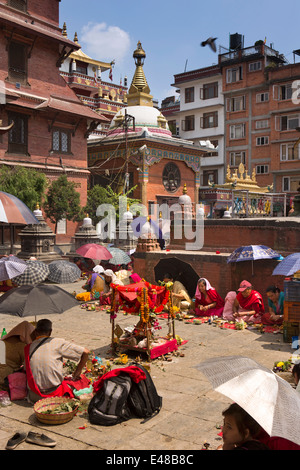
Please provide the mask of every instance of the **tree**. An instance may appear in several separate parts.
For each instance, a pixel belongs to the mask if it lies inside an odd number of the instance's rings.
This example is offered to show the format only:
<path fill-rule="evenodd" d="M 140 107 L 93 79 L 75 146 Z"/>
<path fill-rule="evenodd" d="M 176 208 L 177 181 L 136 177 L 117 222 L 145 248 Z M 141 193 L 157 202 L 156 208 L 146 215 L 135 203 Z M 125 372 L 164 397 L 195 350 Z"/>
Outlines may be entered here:
<path fill-rule="evenodd" d="M 20 167 L 10 167 L 3 165 L 0 168 L 0 190 L 16 196 L 25 203 L 30 210 L 34 210 L 37 204 L 41 205 L 43 197 L 44 197 L 47 185 L 47 179 L 44 173 L 31 169 L 19 166 Z"/>
<path fill-rule="evenodd" d="M 54 180 L 49 188 L 46 201 L 43 206 L 47 217 L 51 222 L 55 224 L 55 232 L 56 234 L 58 221 L 64 218 L 70 221 L 79 221 L 83 219 L 83 211 L 80 205 L 80 194 L 75 190 L 76 184 L 73 182 L 68 180 L 66 175 L 62 175 L 56 180 Z"/>
<path fill-rule="evenodd" d="M 111 204 L 115 208 L 116 212 L 117 218 L 119 217 L 119 197 L 123 196 L 127 197 L 128 203 L 130 205 L 134 203 L 140 203 L 140 200 L 135 199 L 129 197 L 136 187 L 131 188 L 126 194 L 117 193 L 112 190 L 110 186 L 106 187 L 103 187 L 99 185 L 95 185 L 93 188 L 88 191 L 87 198 L 87 204 L 84 209 L 85 213 L 87 213 L 92 220 L 94 225 L 98 223 L 101 218 L 96 216 L 97 207 L 103 204 Z"/>

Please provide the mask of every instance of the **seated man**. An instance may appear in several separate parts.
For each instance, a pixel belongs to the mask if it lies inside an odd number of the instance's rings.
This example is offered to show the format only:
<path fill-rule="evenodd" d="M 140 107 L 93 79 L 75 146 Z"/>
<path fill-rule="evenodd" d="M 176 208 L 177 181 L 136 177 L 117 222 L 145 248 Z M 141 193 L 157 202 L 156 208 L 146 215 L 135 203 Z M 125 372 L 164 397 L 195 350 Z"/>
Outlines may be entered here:
<path fill-rule="evenodd" d="M 89 352 L 86 348 L 60 338 L 51 338 L 52 328 L 52 321 L 45 319 L 37 321 L 36 328 L 32 334 L 33 342 L 25 347 L 25 364 L 28 387 L 28 395 L 29 401 L 33 402 L 51 396 L 61 397 L 64 396 L 74 397 L 72 389 L 81 389 L 89 386 L 88 378 L 81 376 L 81 372 L 87 361 Z M 77 367 L 71 379 L 64 378 L 63 371 L 63 365 L 64 359 L 67 359 L 78 362 Z"/>
<path fill-rule="evenodd" d="M 172 274 L 166 273 L 163 277 L 163 281 L 166 283 L 171 281 L 172 282 L 173 282 L 173 289 L 172 296 L 173 306 L 177 307 L 180 310 L 188 310 L 191 306 L 192 301 L 186 289 L 183 284 L 179 281 L 173 281 L 173 279 L 171 275 Z"/>

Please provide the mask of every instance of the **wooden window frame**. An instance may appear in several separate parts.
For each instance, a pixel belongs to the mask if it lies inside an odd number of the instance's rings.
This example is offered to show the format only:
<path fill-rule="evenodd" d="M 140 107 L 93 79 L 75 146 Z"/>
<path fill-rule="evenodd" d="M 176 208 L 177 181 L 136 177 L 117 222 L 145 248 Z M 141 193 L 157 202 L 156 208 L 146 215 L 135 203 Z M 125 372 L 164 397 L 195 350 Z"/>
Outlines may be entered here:
<path fill-rule="evenodd" d="M 12 112 L 8 112 L 8 120 L 9 124 L 14 120 L 14 125 L 12 129 L 8 132 L 8 154 L 15 154 L 28 155 L 28 115 L 24 114 Z M 17 134 L 24 133 L 24 141 L 19 141 L 19 143 L 15 137 L 17 133 Z M 23 131 L 17 128 L 21 125 L 22 120 L 24 127 Z"/>
<path fill-rule="evenodd" d="M 195 98 L 194 87 L 187 87 L 189 88 L 185 88 L 185 103 L 189 103 L 194 102 Z"/>
<path fill-rule="evenodd" d="M 200 127 L 203 129 L 213 128 L 218 127 L 218 111 L 212 111 L 214 112 L 204 113 L 200 120 Z M 210 123 L 210 119 L 212 118 L 212 123 Z"/>
<path fill-rule="evenodd" d="M 51 152 L 58 154 L 71 154 L 71 132 L 69 129 L 57 127 L 53 127 L 52 132 L 52 143 Z M 62 150 L 62 135 L 63 133 L 67 135 L 67 140 L 68 138 L 67 144 L 68 148 L 67 151 Z M 55 149 L 54 146 L 54 135 L 55 131 L 59 133 L 59 149 Z"/>

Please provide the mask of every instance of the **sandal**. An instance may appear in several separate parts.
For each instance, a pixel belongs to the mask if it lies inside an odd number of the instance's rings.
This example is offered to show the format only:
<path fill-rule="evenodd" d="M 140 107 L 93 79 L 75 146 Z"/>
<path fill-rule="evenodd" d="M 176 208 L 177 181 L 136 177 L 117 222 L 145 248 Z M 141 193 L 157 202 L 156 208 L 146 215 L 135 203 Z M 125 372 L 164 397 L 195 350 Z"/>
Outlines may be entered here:
<path fill-rule="evenodd" d="M 11 450 L 15 449 L 18 445 L 26 439 L 27 434 L 26 433 L 22 433 L 16 432 L 8 441 L 6 447 L 7 450 Z"/>
<path fill-rule="evenodd" d="M 43 434 L 41 434 L 30 431 L 27 436 L 26 438 L 26 442 L 42 446 L 50 447 L 54 447 L 56 445 L 56 441 Z"/>

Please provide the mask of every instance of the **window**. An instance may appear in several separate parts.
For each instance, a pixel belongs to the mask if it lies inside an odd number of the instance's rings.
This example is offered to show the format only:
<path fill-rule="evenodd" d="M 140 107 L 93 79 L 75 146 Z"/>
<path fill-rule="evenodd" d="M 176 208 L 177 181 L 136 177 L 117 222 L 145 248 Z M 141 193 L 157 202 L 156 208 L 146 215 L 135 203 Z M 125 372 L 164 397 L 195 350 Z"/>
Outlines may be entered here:
<path fill-rule="evenodd" d="M 168 163 L 167 163 L 163 171 L 163 175 L 162 176 L 164 188 L 169 192 L 174 192 L 180 187 L 181 181 L 181 176 L 180 171 L 177 165 L 172 162 Z"/>
<path fill-rule="evenodd" d="M 226 75 L 226 82 L 229 83 L 233 83 L 239 81 L 243 79 L 243 71 L 242 66 L 237 67 L 228 69 L 227 68 Z"/>
<path fill-rule="evenodd" d="M 259 61 L 255 62 L 249 63 L 249 71 L 251 72 L 261 70 L 262 66 L 262 65 L 261 61 Z"/>
<path fill-rule="evenodd" d="M 269 173 L 269 165 L 257 165 L 256 168 L 256 174 L 260 175 L 261 174 L 265 174 Z"/>
<path fill-rule="evenodd" d="M 202 181 L 203 186 L 207 186 L 209 185 L 208 182 L 218 184 L 218 170 L 203 170 L 203 183 Z"/>
<path fill-rule="evenodd" d="M 287 115 L 285 116 L 276 116 L 275 125 L 276 130 L 281 131 L 291 130 L 295 130 L 299 125 L 299 115 Z"/>
<path fill-rule="evenodd" d="M 11 153 L 23 154 L 24 155 L 28 154 L 28 117 L 25 115 L 14 113 L 9 113 L 8 117 L 9 123 L 14 122 L 14 126 L 12 128 L 9 132 L 8 139 L 8 152 Z"/>
<path fill-rule="evenodd" d="M 269 127 L 269 120 L 267 119 L 265 120 L 256 121 L 255 124 L 256 129 L 264 129 Z"/>
<path fill-rule="evenodd" d="M 27 11 L 27 0 L 8 0 L 8 5 L 11 7 L 19 10 L 25 12 Z"/>
<path fill-rule="evenodd" d="M 15 82 L 19 82 L 26 85 L 27 79 L 27 47 L 23 44 L 11 41 L 8 47 L 8 57 L 9 63 L 8 80 Z"/>
<path fill-rule="evenodd" d="M 256 145 L 259 146 L 268 145 L 269 143 L 269 136 L 260 136 L 262 137 L 257 137 L 256 140 Z"/>
<path fill-rule="evenodd" d="M 243 124 L 230 125 L 230 139 L 237 139 L 244 138 L 245 136 L 245 124 L 243 123 Z"/>
<path fill-rule="evenodd" d="M 214 98 L 218 97 L 218 82 L 215 82 L 211 83 L 205 84 L 204 83 L 203 88 L 200 89 L 200 99 L 205 100 Z"/>
<path fill-rule="evenodd" d="M 237 97 L 227 98 L 226 103 L 226 108 L 228 112 L 232 112 L 245 110 L 245 96 L 235 96 Z"/>
<path fill-rule="evenodd" d="M 236 167 L 240 165 L 240 163 L 246 164 L 245 152 L 243 151 L 240 152 L 230 152 L 230 166 L 232 167 Z"/>
<path fill-rule="evenodd" d="M 194 101 L 194 87 L 188 87 L 190 88 L 185 88 L 185 103 L 195 102 Z"/>
<path fill-rule="evenodd" d="M 218 113 L 216 110 L 215 112 L 209 113 L 204 113 L 202 117 L 201 118 L 200 126 L 204 129 L 205 128 L 210 128 L 217 127 L 218 125 Z"/>
<path fill-rule="evenodd" d="M 57 152 L 66 153 L 70 153 L 71 151 L 71 135 L 69 131 L 61 129 L 54 129 L 52 135 L 52 151 Z"/>
<path fill-rule="evenodd" d="M 273 88 L 273 96 L 275 100 L 287 100 L 292 98 L 292 94 L 293 92 L 292 88 L 292 84 L 286 84 L 284 85 L 274 85 Z"/>
<path fill-rule="evenodd" d="M 84 62 L 78 61 L 76 61 L 76 72 L 81 74 L 88 75 L 88 64 Z M 72 62 L 70 62 L 70 66 L 72 69 Z"/>
<path fill-rule="evenodd" d="M 290 178 L 288 177 L 283 177 L 282 180 L 282 190 L 285 191 L 289 191 L 290 189 Z"/>
<path fill-rule="evenodd" d="M 269 100 L 269 92 L 264 92 L 256 94 L 256 101 L 257 103 L 268 102 Z"/>
<path fill-rule="evenodd" d="M 191 116 L 186 116 L 184 120 L 182 122 L 182 130 L 185 131 L 190 131 L 195 129 L 195 120 L 194 115 L 189 115 Z"/>
<path fill-rule="evenodd" d="M 283 161 L 288 161 L 300 159 L 300 149 L 298 145 L 295 149 L 293 143 L 288 143 L 290 144 L 281 144 L 280 149 L 280 160 Z"/>

